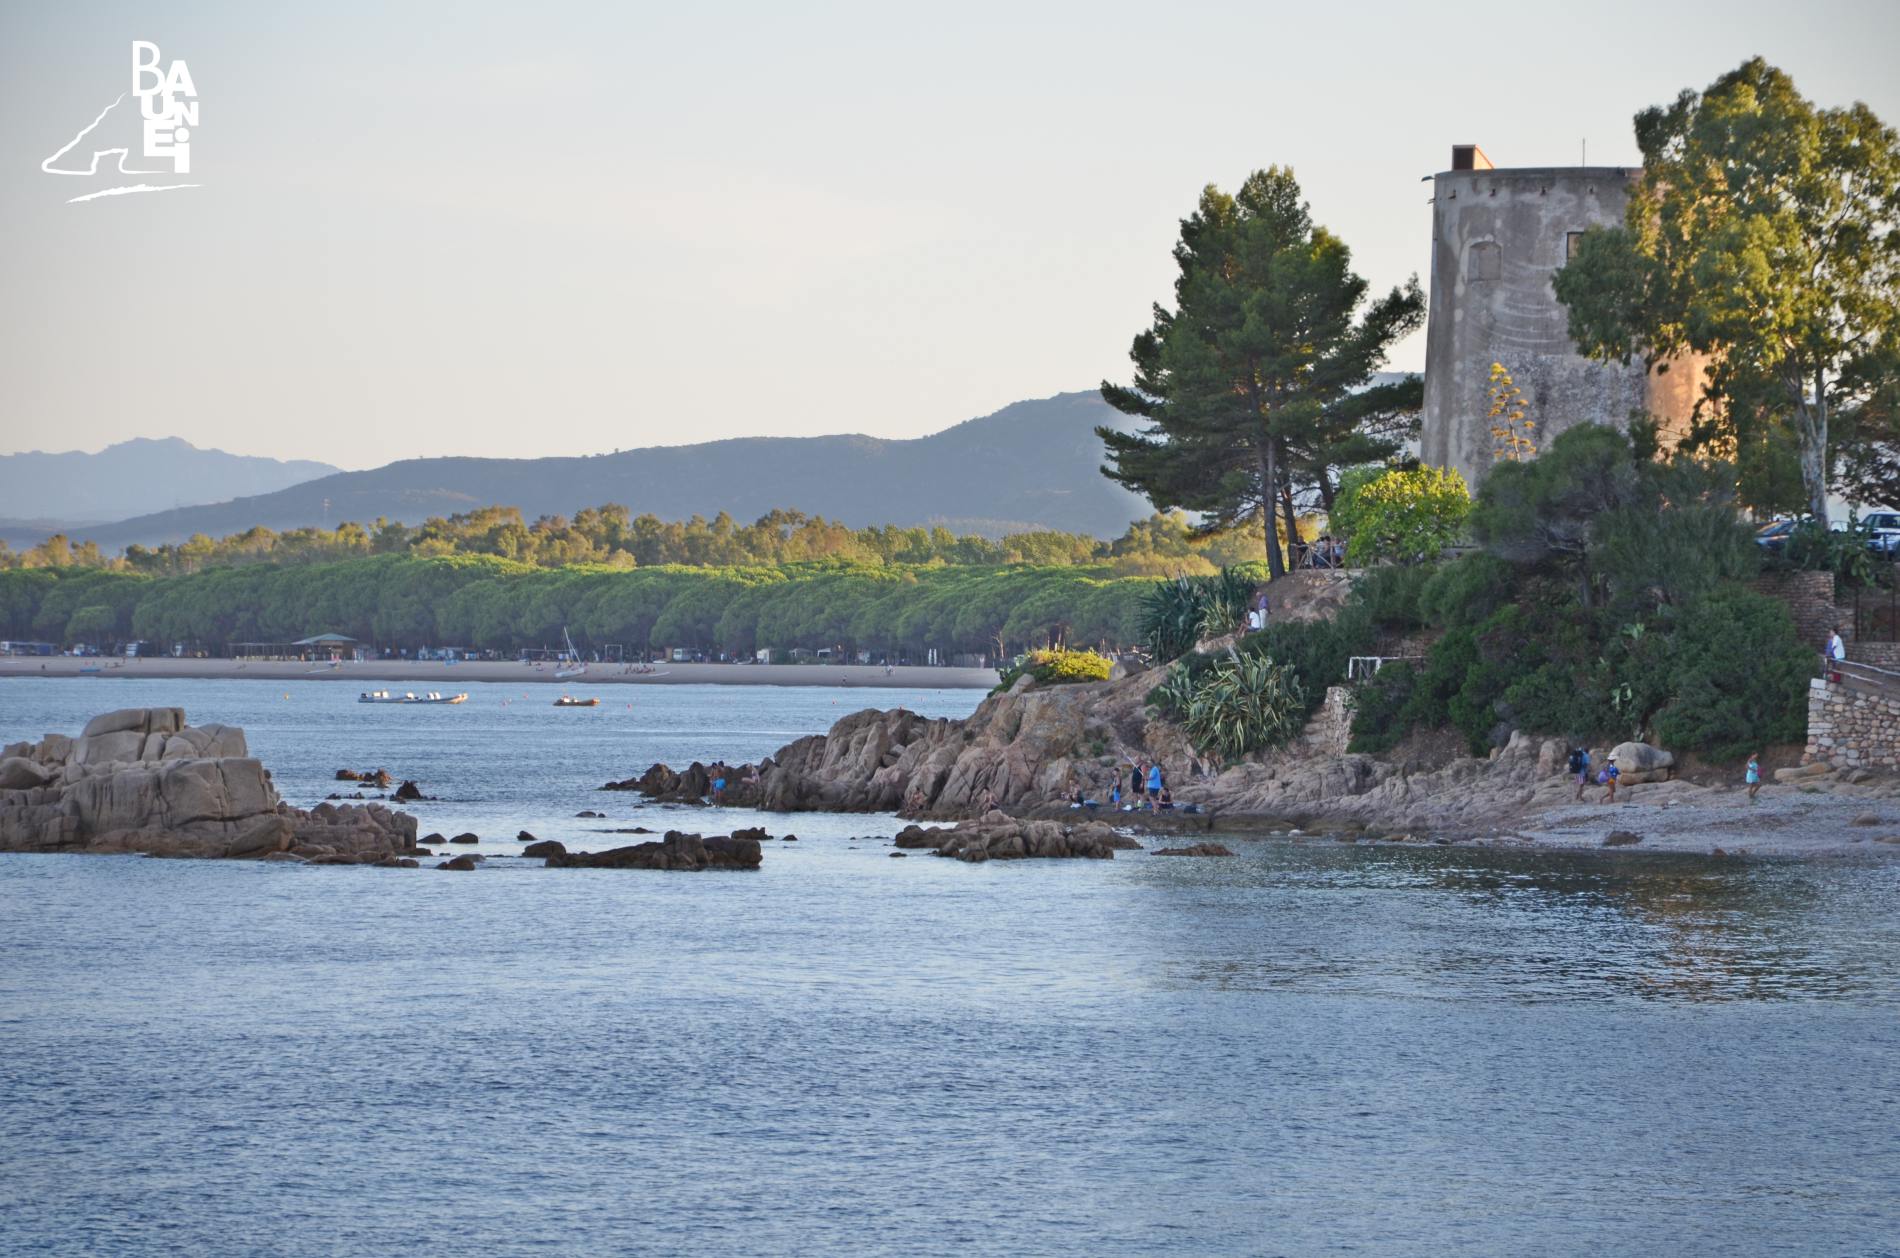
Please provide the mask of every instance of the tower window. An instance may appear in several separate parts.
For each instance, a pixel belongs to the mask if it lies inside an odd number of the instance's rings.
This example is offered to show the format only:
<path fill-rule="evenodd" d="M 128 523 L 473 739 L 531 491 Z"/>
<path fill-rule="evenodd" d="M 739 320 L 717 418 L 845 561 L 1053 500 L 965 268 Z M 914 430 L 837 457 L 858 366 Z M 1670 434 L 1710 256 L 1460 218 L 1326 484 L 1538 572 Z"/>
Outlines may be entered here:
<path fill-rule="evenodd" d="M 1471 245 L 1468 253 L 1467 278 L 1473 281 L 1493 281 L 1499 279 L 1501 264 L 1501 248 L 1495 241 L 1480 241 Z"/>

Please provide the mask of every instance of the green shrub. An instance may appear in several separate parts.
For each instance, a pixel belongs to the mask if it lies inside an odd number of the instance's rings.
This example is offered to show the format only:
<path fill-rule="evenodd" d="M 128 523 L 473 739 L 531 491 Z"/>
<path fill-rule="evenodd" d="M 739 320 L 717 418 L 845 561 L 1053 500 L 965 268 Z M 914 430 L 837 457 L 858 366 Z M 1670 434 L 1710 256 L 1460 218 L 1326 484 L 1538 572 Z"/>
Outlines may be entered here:
<path fill-rule="evenodd" d="M 1729 589 L 1686 609 L 1674 638 L 1670 664 L 1673 695 L 1654 717 L 1655 737 L 1664 747 L 1699 751 L 1716 758 L 1737 757 L 1759 749 L 1763 743 L 1801 741 L 1806 729 L 1806 700 L 1812 668 L 1811 651 L 1801 643 L 1785 607 L 1773 599 L 1745 589 Z"/>
<path fill-rule="evenodd" d="M 1071 650 L 1059 647 L 1029 652 L 1020 662 L 999 670 L 1001 680 L 996 690 L 1005 690 L 1024 674 L 1032 676 L 1039 685 L 1072 684 L 1107 681 L 1112 669 L 1112 660 L 1092 650 Z"/>
<path fill-rule="evenodd" d="M 1346 479 L 1329 515 L 1332 528 L 1347 537 L 1347 560 L 1361 566 L 1381 561 L 1409 564 L 1432 559 L 1458 539 L 1473 500 L 1461 475 L 1454 470 L 1425 466 L 1410 470 L 1392 470 L 1363 481 L 1356 476 Z"/>
<path fill-rule="evenodd" d="M 1231 762 L 1255 751 L 1285 743 L 1299 732 L 1305 722 L 1306 700 L 1294 671 L 1262 654 L 1231 654 L 1213 664 L 1193 687 L 1183 726 L 1190 740 L 1201 753 Z"/>
<path fill-rule="evenodd" d="M 1511 564 L 1490 554 L 1480 553 L 1464 556 L 1432 570 L 1419 593 L 1419 615 L 1428 624 L 1447 628 L 1481 623 L 1512 599 L 1518 572 Z"/>
<path fill-rule="evenodd" d="M 1395 661 L 1382 667 L 1378 673 L 1355 687 L 1352 700 L 1352 718 L 1349 748 L 1353 752 L 1376 755 L 1391 751 L 1410 729 L 1408 712 L 1418 683 L 1418 669 L 1408 661 Z"/>

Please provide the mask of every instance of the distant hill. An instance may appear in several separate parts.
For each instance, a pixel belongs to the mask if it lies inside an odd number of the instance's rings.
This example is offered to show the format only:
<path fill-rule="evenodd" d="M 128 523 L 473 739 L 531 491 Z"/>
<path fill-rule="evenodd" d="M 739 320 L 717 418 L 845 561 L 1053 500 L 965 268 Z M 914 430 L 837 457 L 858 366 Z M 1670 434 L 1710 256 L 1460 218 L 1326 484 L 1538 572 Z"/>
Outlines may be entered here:
<path fill-rule="evenodd" d="M 0 521 L 0 535 L 33 535 L 242 496 L 266 494 L 339 471 L 334 466 L 314 461 L 284 461 L 200 449 L 179 438 L 140 439 L 115 444 L 97 452 L 28 452 L 0 456 L 0 509 L 7 518 Z"/>
<path fill-rule="evenodd" d="M 1094 427 L 1127 422 L 1091 391 L 1021 402 L 922 439 L 890 440 L 858 435 L 737 439 L 580 457 L 505 459 L 451 457 L 404 460 L 371 471 L 343 472 L 234 501 L 166 510 L 87 529 L 81 534 L 109 550 L 183 540 L 196 532 L 219 537 L 261 525 L 277 530 L 350 520 L 368 524 L 379 516 L 408 523 L 491 505 L 517 506 L 528 519 L 614 502 L 668 520 L 726 512 L 745 523 L 781 506 L 853 525 L 936 525 L 992 536 L 1039 527 L 1113 537 L 1151 510 L 1144 500 L 1099 475 L 1105 453 Z"/>

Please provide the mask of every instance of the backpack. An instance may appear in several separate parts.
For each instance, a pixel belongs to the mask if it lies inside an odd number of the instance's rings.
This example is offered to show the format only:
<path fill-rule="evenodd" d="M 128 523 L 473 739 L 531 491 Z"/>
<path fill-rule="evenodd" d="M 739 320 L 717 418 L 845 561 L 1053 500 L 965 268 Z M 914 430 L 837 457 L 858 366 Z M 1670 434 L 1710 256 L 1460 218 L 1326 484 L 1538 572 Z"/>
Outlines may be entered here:
<path fill-rule="evenodd" d="M 1570 753 L 1568 763 L 1569 772 L 1573 774 L 1581 773 L 1583 769 L 1583 752 L 1579 749 L 1573 749 Z"/>

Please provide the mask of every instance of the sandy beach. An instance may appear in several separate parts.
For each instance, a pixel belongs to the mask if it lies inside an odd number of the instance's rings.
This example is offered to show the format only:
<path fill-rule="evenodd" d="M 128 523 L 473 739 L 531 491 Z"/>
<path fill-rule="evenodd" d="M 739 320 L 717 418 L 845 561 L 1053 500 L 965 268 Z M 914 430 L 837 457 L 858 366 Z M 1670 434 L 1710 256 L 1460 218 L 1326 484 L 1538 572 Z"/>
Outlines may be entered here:
<path fill-rule="evenodd" d="M 997 685 L 997 673 L 990 669 L 911 666 L 897 666 L 888 673 L 882 666 L 818 665 L 658 664 L 650 675 L 625 672 L 620 664 L 591 665 L 582 678 L 557 679 L 554 665 L 512 662 L 346 661 L 334 666 L 300 661 L 153 658 L 145 659 L 61 657 L 0 657 L 0 678 L 95 676 L 101 680 L 120 678 L 173 679 L 200 678 L 281 680 L 330 680 L 366 686 L 387 683 L 450 693 L 472 682 L 545 683 L 580 692 L 608 685 L 710 684 L 942 689 L 988 689 Z"/>

